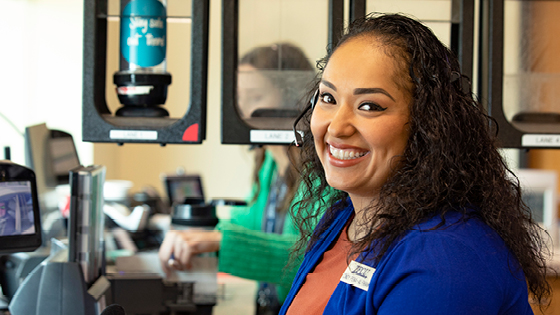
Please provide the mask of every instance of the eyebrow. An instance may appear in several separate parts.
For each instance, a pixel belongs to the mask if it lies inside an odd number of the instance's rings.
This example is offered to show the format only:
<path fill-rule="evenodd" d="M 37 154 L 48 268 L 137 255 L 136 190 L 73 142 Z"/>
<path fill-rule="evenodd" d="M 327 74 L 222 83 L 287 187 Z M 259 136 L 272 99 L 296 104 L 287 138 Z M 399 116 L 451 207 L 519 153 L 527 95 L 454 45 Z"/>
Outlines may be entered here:
<path fill-rule="evenodd" d="M 391 100 L 395 101 L 395 99 L 385 90 L 381 88 L 357 88 L 355 89 L 354 90 L 354 95 L 367 94 L 373 94 L 380 93 L 385 95 L 391 99 Z M 338 91 L 334 84 L 330 82 L 325 80 L 321 80 L 321 83 L 334 90 L 334 91 Z"/>
<path fill-rule="evenodd" d="M 337 88 L 333 85 L 335 84 L 330 83 L 330 82 L 325 80 L 321 80 L 321 82 L 319 82 L 334 90 L 335 91 L 337 91 Z"/>
<path fill-rule="evenodd" d="M 371 94 L 380 93 L 385 95 L 395 102 L 395 100 L 388 92 L 381 88 L 357 88 L 354 90 L 354 94 L 356 95 L 363 94 Z"/>

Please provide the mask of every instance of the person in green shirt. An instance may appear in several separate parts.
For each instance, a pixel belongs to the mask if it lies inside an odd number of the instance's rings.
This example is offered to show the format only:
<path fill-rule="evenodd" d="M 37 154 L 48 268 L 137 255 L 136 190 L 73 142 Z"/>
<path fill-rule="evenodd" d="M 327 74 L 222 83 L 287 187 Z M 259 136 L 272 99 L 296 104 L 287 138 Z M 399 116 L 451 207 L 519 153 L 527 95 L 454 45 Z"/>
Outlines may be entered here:
<path fill-rule="evenodd" d="M 257 314 L 276 314 L 287 294 L 299 265 L 297 259 L 289 264 L 291 248 L 299 237 L 288 210 L 297 200 L 298 174 L 288 154 L 289 150 L 294 150 L 294 146 L 276 145 L 268 145 L 255 148 L 255 165 L 253 189 L 246 207 L 235 207 L 229 221 L 222 220 L 214 231 L 202 231 L 192 230 L 167 232 L 159 251 L 159 256 L 163 271 L 190 269 L 191 257 L 206 252 L 219 252 L 219 270 L 240 277 L 260 281 L 257 296 Z M 288 43 L 278 43 L 273 45 L 255 48 L 241 58 L 238 70 L 238 111 L 241 117 L 248 121 L 268 110 L 279 110 L 293 111 L 303 107 L 296 104 L 304 95 L 300 93 L 306 86 L 300 82 L 313 79 L 314 73 L 313 67 L 301 49 Z M 174 259 L 168 264 L 173 254 Z"/>

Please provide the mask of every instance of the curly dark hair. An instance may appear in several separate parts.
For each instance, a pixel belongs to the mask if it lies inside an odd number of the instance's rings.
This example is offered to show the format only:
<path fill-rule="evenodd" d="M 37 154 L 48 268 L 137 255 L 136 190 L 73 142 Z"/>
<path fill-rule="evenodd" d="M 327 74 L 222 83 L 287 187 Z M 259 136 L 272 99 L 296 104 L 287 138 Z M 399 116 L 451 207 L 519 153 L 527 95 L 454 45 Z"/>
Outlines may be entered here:
<path fill-rule="evenodd" d="M 381 258 L 395 241 L 413 226 L 434 215 L 443 215 L 449 211 L 461 211 L 465 217 L 474 208 L 477 216 L 500 235 L 523 269 L 530 291 L 538 301 L 545 301 L 552 291 L 546 279 L 546 262 L 548 249 L 540 234 L 542 230 L 533 220 L 529 209 L 522 200 L 519 182 L 500 155 L 494 129 L 495 123 L 465 85 L 457 57 L 437 39 L 431 30 L 416 20 L 401 14 L 381 14 L 375 13 L 352 22 L 336 46 L 318 64 L 319 78 L 334 51 L 351 39 L 360 38 L 370 39 L 381 47 L 382 51 L 394 59 L 396 71 L 395 82 L 412 94 L 409 127 L 410 133 L 406 147 L 381 190 L 378 200 L 368 208 L 366 223 L 359 228 L 367 230 L 366 236 L 356 241 L 349 256 L 367 249 L 375 240 L 384 239 L 383 246 L 376 258 Z M 295 255 L 311 248 L 330 224 L 337 212 L 347 206 L 347 193 L 340 191 L 329 193 L 330 188 L 326 180 L 324 171 L 316 152 L 310 128 L 311 110 L 304 117 L 302 123 L 304 134 L 300 170 L 306 187 L 301 202 L 295 205 L 293 212 L 301 237 L 295 248 Z M 310 210 L 317 201 L 330 206 L 322 213 Z M 313 227 L 319 218 L 324 221 L 313 232 Z M 318 79 L 309 96 L 318 88 Z M 328 200 L 319 200 L 326 195 Z"/>

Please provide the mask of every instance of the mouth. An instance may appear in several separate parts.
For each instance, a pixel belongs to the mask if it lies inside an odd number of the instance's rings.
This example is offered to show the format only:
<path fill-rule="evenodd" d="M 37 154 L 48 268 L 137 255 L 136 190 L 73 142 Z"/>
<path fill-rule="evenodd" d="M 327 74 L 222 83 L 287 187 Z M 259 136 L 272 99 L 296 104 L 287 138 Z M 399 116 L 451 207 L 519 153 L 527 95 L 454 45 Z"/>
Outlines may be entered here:
<path fill-rule="evenodd" d="M 352 160 L 357 159 L 364 156 L 370 152 L 368 151 L 353 149 L 346 149 L 336 148 L 331 145 L 328 145 L 329 151 L 330 154 L 335 158 L 339 160 Z"/>

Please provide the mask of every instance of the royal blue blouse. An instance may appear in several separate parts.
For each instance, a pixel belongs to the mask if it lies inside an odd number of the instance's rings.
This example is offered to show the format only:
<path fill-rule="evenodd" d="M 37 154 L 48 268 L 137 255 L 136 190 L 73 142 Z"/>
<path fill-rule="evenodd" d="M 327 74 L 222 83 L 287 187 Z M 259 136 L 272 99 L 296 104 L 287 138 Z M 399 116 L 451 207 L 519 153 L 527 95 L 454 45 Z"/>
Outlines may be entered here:
<path fill-rule="evenodd" d="M 383 315 L 416 314 L 420 315 L 449 314 L 459 315 L 486 314 L 533 314 L 528 301 L 528 292 L 524 275 L 516 259 L 510 252 L 501 238 L 495 231 L 475 216 L 464 217 L 460 212 L 447 212 L 443 224 L 440 216 L 436 216 L 418 225 L 393 244 L 379 262 L 367 258 L 375 256 L 374 250 L 361 254 L 353 268 L 345 272 L 343 281 L 339 282 L 325 309 L 323 314 L 376 314 Z M 284 314 L 308 275 L 320 261 L 322 255 L 337 238 L 344 225 L 353 213 L 351 202 L 347 208 L 337 213 L 336 217 L 322 237 L 306 255 L 280 313 Z"/>

